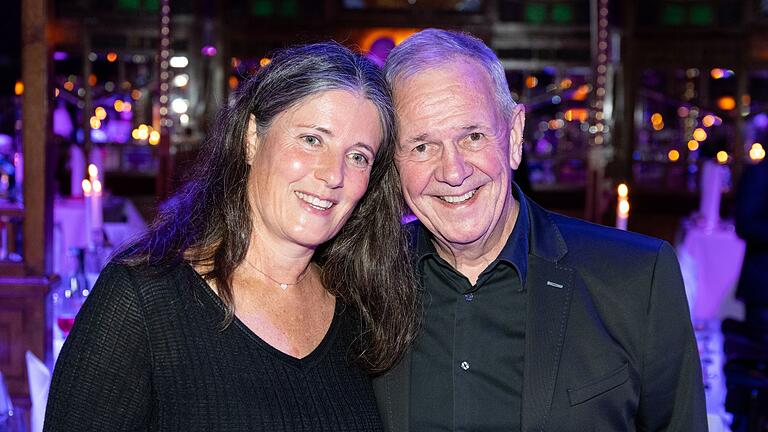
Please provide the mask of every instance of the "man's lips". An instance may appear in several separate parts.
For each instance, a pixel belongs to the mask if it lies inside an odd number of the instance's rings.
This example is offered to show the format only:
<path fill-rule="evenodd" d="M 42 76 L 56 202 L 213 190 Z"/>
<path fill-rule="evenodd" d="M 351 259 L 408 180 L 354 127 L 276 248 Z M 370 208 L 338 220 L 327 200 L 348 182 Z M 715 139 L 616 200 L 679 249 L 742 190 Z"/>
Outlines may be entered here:
<path fill-rule="evenodd" d="M 438 198 L 446 202 L 453 204 L 459 204 L 467 201 L 473 197 L 477 192 L 481 188 L 477 188 L 469 191 L 463 194 L 459 195 L 434 195 Z"/>

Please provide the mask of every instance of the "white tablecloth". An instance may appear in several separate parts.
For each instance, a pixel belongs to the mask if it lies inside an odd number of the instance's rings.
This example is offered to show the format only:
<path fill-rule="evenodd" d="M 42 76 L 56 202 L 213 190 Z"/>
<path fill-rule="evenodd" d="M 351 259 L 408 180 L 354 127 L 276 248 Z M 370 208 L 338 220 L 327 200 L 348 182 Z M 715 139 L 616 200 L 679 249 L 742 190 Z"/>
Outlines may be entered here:
<path fill-rule="evenodd" d="M 53 268 L 54 272 L 61 274 L 66 271 L 66 256 L 70 247 L 86 248 L 85 204 L 84 199 L 80 198 L 57 198 L 54 203 L 54 257 Z M 103 228 L 109 243 L 114 247 L 118 247 L 146 229 L 147 226 L 140 214 L 131 201 L 126 199 L 124 207 L 126 222 L 121 223 L 105 222 Z"/>
<path fill-rule="evenodd" d="M 738 238 L 732 225 L 723 223 L 713 229 L 708 230 L 691 223 L 685 223 L 683 240 L 677 248 L 689 303 L 694 321 L 705 321 L 722 318 L 721 311 L 724 302 L 733 296 L 738 279 L 745 250 L 745 242 Z"/>

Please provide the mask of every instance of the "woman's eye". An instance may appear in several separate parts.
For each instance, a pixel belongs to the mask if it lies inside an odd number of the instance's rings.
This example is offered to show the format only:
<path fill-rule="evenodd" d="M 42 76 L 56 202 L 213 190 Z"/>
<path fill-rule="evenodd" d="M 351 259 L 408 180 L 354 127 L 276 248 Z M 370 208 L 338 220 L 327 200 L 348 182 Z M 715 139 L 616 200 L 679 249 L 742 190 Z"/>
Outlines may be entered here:
<path fill-rule="evenodd" d="M 365 167 L 369 166 L 369 159 L 364 155 L 360 153 L 353 153 L 349 155 L 349 158 L 355 166 L 361 167 Z"/>
<path fill-rule="evenodd" d="M 478 132 L 474 132 L 469 135 L 469 140 L 472 141 L 478 141 L 482 139 L 483 138 L 483 134 Z"/>
<path fill-rule="evenodd" d="M 415 147 L 414 147 L 413 151 L 417 153 L 423 153 L 426 151 L 427 147 L 427 145 L 425 144 L 420 144 Z"/>

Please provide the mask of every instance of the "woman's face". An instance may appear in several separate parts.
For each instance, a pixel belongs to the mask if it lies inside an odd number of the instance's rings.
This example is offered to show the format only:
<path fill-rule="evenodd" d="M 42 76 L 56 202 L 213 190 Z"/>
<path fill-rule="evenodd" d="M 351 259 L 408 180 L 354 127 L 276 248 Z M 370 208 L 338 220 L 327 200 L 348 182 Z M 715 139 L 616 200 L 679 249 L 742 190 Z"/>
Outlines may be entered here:
<path fill-rule="evenodd" d="M 366 191 L 373 162 L 382 138 L 382 132 L 378 112 L 374 104 L 360 95 L 342 90 L 331 90 L 310 95 L 291 108 L 277 115 L 263 137 L 256 136 L 255 119 L 251 115 L 247 135 L 248 155 L 251 171 L 248 179 L 249 198 L 253 213 L 254 233 L 264 240 L 280 244 L 287 242 L 313 249 L 336 235 Z"/>

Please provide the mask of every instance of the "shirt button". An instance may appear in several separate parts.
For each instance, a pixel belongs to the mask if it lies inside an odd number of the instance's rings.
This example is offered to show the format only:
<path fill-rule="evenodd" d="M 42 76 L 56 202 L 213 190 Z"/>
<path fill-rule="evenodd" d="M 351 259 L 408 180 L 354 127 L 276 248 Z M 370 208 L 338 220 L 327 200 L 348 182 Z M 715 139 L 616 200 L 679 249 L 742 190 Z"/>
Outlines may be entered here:
<path fill-rule="evenodd" d="M 465 300 L 468 302 L 469 302 L 473 301 L 474 297 L 473 293 L 468 293 L 464 295 Z"/>
<path fill-rule="evenodd" d="M 469 363 L 465 361 L 462 361 L 460 365 L 463 370 L 467 371 L 470 367 Z"/>

